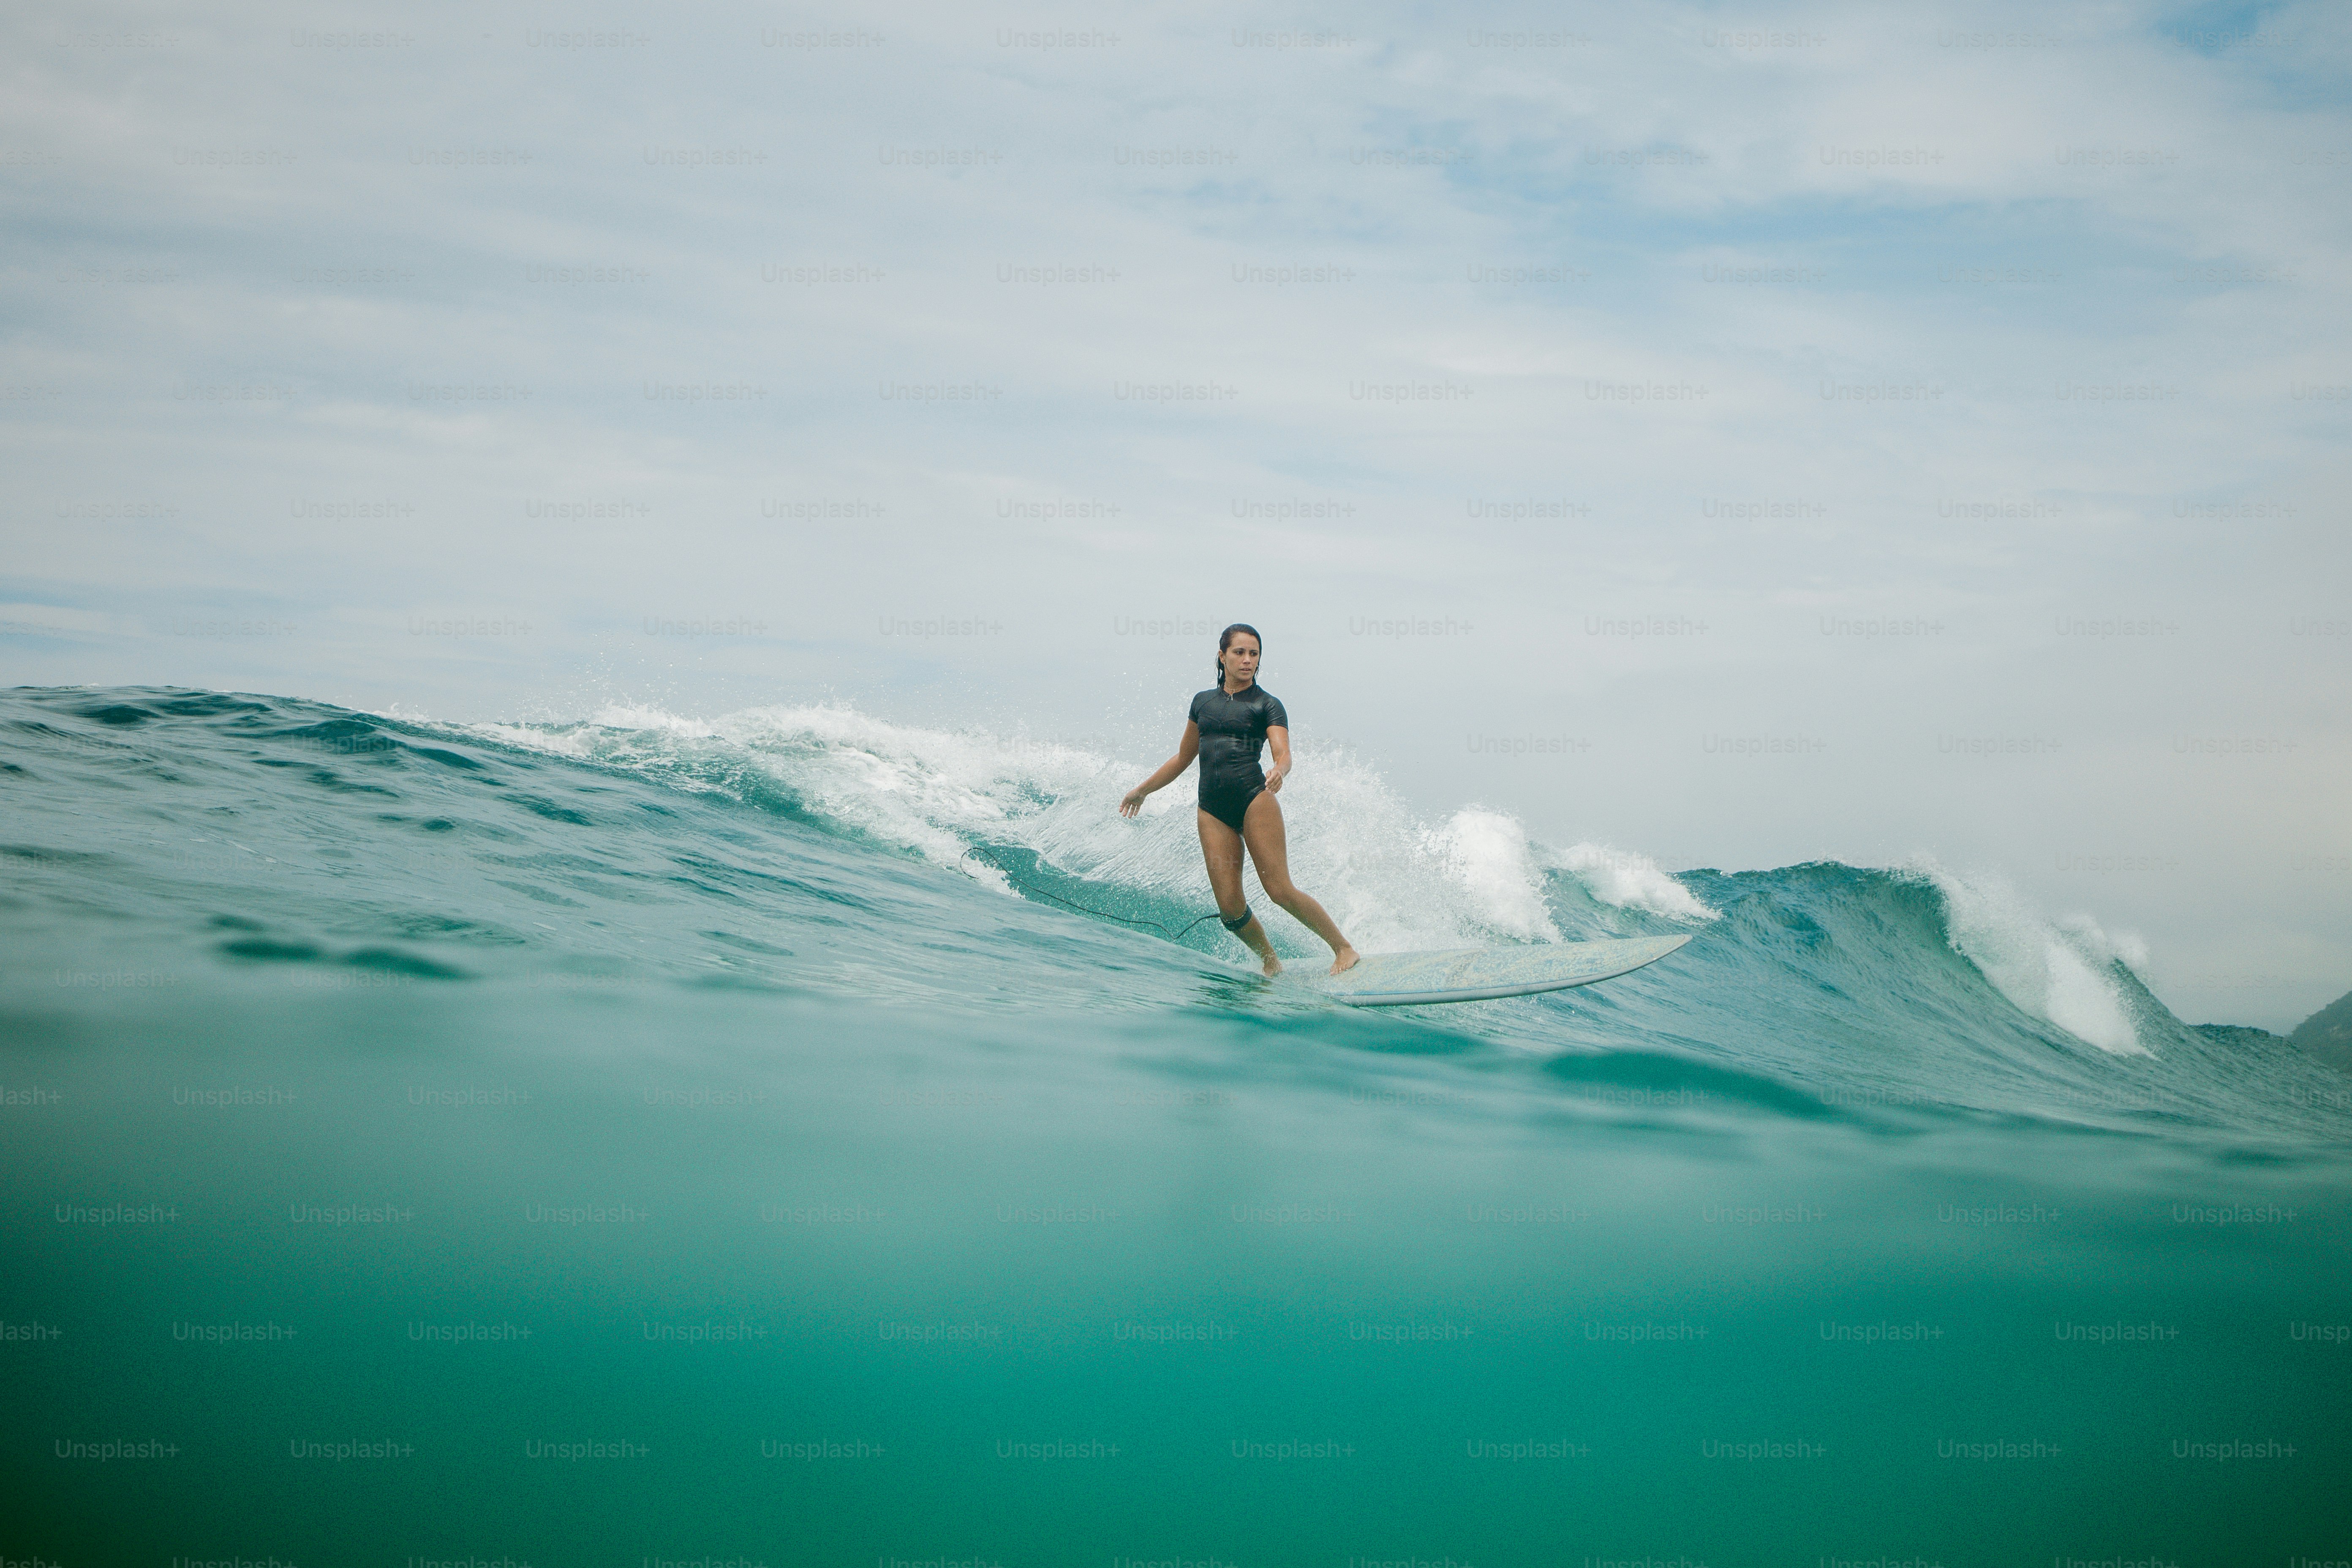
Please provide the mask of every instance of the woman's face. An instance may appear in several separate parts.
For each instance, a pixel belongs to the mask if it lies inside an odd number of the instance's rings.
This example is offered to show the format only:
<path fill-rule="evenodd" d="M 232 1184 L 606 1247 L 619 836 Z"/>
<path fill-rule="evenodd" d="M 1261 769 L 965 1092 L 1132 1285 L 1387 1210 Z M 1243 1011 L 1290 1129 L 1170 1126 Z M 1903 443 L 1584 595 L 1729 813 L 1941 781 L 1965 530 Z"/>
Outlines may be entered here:
<path fill-rule="evenodd" d="M 1257 639 L 1245 633 L 1236 633 L 1220 657 L 1230 683 L 1251 684 L 1255 679 L 1261 651 Z"/>

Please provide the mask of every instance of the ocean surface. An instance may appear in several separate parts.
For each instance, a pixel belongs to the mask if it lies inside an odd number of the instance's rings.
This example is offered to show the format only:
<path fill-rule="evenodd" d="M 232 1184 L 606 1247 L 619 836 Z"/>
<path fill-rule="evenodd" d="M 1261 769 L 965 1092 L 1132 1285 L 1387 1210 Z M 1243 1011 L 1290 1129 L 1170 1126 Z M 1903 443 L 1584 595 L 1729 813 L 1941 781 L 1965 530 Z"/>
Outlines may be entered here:
<path fill-rule="evenodd" d="M 1665 873 L 1633 847 L 1544 845 L 1496 812 L 1420 817 L 1358 758 L 1308 750 L 1285 799 L 1296 874 L 1368 951 L 1691 932 L 1694 942 L 1653 967 L 1582 991 L 1436 1008 L 1350 1011 L 1316 993 L 1318 942 L 1251 891 L 1294 969 L 1267 983 L 1213 920 L 1185 779 L 1127 823 L 1115 803 L 1151 763 L 1010 735 L 926 731 L 845 708 L 763 709 L 706 719 L 618 707 L 573 724 L 439 724 L 278 698 L 172 689 L 19 689 L 0 695 L 0 1559 L 11 1563 L 1078 1565 L 1191 1568 L 2334 1563 L 2352 1551 L 2352 1080 L 2262 1031 L 2184 1024 L 2137 981 L 2130 946 L 1935 865 Z"/>

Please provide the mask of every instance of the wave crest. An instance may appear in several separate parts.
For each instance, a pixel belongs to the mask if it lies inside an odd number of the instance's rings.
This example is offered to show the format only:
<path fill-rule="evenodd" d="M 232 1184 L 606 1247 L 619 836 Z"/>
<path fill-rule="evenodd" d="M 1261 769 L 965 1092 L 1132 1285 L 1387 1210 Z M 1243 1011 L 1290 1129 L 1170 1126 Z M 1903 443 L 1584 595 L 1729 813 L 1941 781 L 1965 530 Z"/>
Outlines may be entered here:
<path fill-rule="evenodd" d="M 2115 971 L 2146 962 L 2146 945 L 2134 936 L 2111 937 L 2085 914 L 2049 921 L 2033 911 L 2007 882 L 1989 875 L 1960 876 L 1927 861 L 1917 868 L 1943 894 L 1950 944 L 2020 1009 L 2055 1025 L 2100 1049 L 2119 1055 L 2149 1055 L 2133 1024 L 2131 1005 Z"/>

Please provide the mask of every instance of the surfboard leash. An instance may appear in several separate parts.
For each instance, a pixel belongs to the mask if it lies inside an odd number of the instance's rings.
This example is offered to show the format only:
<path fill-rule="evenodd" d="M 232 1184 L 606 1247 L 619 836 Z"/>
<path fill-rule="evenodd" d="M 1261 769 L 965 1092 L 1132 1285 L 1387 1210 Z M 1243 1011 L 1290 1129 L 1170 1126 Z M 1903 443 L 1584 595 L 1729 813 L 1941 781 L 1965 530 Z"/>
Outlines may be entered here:
<path fill-rule="evenodd" d="M 1192 929 L 1206 921 L 1218 918 L 1215 910 L 1174 931 L 1158 921 L 1121 916 L 1064 898 L 1024 879 L 977 845 L 964 850 L 965 857 L 978 859 L 998 871 L 1015 886 L 1038 897 L 1076 910 L 1132 926 L 1147 926 L 1170 935 L 1171 940 L 1179 940 Z"/>

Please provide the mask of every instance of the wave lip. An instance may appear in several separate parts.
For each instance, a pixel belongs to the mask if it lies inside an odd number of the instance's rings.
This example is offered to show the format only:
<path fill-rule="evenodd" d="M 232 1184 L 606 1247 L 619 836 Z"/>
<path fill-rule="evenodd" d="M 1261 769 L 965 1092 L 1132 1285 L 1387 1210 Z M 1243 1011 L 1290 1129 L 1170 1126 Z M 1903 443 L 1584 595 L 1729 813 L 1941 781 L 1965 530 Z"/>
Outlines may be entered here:
<path fill-rule="evenodd" d="M 1950 944 L 2015 1005 L 2113 1055 L 2152 1055 L 2134 1026 L 2131 1005 L 2115 973 L 2118 967 L 2137 968 L 2147 963 L 2146 945 L 2134 936 L 2111 937 L 2085 914 L 2051 921 L 2034 913 L 2004 880 L 1986 875 L 1962 877 L 1927 860 L 1917 868 L 1943 894 Z"/>
<path fill-rule="evenodd" d="M 1557 854 L 1555 863 L 1579 879 L 1598 900 L 1620 908 L 1643 910 L 1677 920 L 1715 921 L 1720 916 L 1646 854 L 1591 843 L 1579 843 Z"/>

